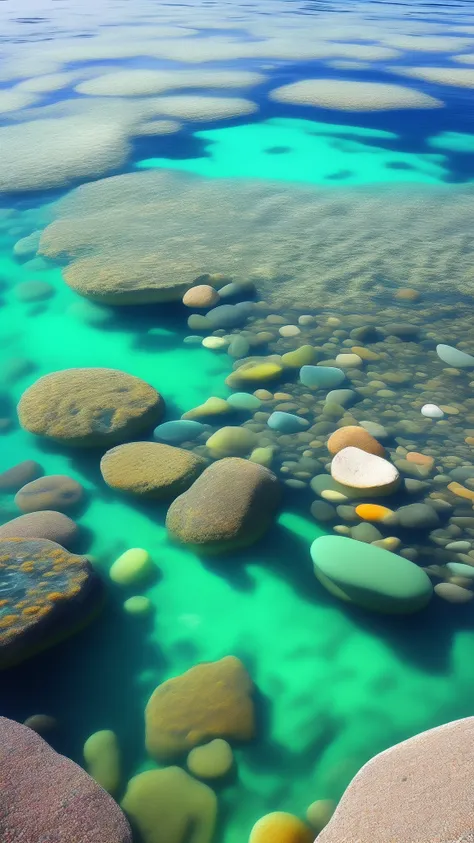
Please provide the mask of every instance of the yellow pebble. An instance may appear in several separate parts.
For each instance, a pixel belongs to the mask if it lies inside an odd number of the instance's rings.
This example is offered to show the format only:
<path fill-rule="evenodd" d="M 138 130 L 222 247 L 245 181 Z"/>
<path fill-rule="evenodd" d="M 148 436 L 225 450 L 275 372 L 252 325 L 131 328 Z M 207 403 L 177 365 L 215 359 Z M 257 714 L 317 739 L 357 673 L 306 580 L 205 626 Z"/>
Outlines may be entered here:
<path fill-rule="evenodd" d="M 369 521 L 374 521 L 376 522 L 381 521 L 386 517 L 393 514 L 392 510 L 382 505 L 366 503 L 358 505 L 355 510 L 357 515 L 364 520 Z"/>

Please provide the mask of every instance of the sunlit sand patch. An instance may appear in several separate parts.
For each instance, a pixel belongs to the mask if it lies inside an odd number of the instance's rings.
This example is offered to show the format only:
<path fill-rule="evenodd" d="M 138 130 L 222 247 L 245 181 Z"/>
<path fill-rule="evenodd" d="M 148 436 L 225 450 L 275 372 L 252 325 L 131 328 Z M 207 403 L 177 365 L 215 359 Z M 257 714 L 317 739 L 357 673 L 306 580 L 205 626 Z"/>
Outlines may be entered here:
<path fill-rule="evenodd" d="M 324 63 L 329 67 L 339 70 L 365 70 L 371 68 L 371 64 L 367 62 L 344 60 L 335 60 L 326 60 Z"/>
<path fill-rule="evenodd" d="M 203 70 L 199 71 L 183 70 L 126 70 L 107 73 L 85 81 L 76 86 L 76 91 L 82 94 L 105 96 L 145 96 L 162 93 L 166 91 L 181 88 L 237 88 L 250 87 L 262 83 L 266 78 L 261 74 L 248 71 L 230 70 Z"/>
<path fill-rule="evenodd" d="M 171 120 L 154 120 L 136 126 L 134 132 L 137 135 L 167 135 L 179 132 L 183 125 L 178 122 Z"/>
<path fill-rule="evenodd" d="M 427 139 L 427 144 L 431 147 L 437 149 L 470 154 L 474 153 L 474 135 L 465 133 L 453 132 L 447 131 Z"/>
<path fill-rule="evenodd" d="M 112 170 L 123 165 L 129 152 L 127 135 L 122 126 L 94 119 L 89 121 L 72 117 L 59 119 L 37 120 L 0 128 L 0 190 L 16 192 L 20 191 L 46 189 L 65 186 L 80 178 L 91 178 L 103 175 Z"/>
<path fill-rule="evenodd" d="M 466 64 L 471 65 L 469 64 L 474 64 L 474 53 L 467 53 L 469 54 L 465 54 L 451 57 L 453 61 L 455 61 L 458 63 Z"/>
<path fill-rule="evenodd" d="M 474 68 L 428 67 L 389 68 L 393 72 L 408 77 L 450 86 L 465 88 L 474 88 Z"/>
<path fill-rule="evenodd" d="M 253 113 L 258 111 L 258 105 L 248 100 L 240 98 L 233 98 L 198 96 L 187 96 L 183 95 L 165 97 L 154 100 L 155 113 L 187 120 L 204 121 L 225 119 Z"/>
<path fill-rule="evenodd" d="M 470 43 L 469 39 L 452 36 L 428 36 L 421 34 L 419 35 L 411 35 L 389 36 L 382 39 L 384 44 L 401 50 L 427 52 L 449 52 L 461 49 Z"/>
<path fill-rule="evenodd" d="M 434 108 L 444 106 L 441 101 L 413 89 L 391 84 L 323 79 L 307 79 L 273 90 L 270 94 L 270 98 L 279 102 L 321 107 L 349 111 L 370 111 L 413 108 Z"/>
<path fill-rule="evenodd" d="M 0 114 L 9 112 L 18 111 L 33 104 L 38 99 L 34 94 L 14 89 L 2 89 L 0 92 Z"/>
<path fill-rule="evenodd" d="M 15 91 L 25 91 L 33 93 L 45 93 L 59 90 L 73 84 L 80 73 L 76 72 L 66 72 L 43 75 L 26 79 L 15 86 Z"/>

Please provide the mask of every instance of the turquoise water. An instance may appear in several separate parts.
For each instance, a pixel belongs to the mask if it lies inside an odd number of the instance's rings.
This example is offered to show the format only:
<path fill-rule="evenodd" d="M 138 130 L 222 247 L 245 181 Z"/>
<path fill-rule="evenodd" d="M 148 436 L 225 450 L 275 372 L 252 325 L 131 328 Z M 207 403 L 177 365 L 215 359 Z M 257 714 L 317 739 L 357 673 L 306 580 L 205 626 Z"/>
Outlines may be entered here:
<path fill-rule="evenodd" d="M 393 4 L 352 3 L 323 10 L 295 2 L 248 6 L 217 4 L 113 6 L 0 11 L 7 52 L 0 66 L 0 285 L 0 472 L 28 458 L 40 462 L 46 474 L 68 474 L 85 486 L 88 500 L 73 516 L 83 529 L 80 547 L 103 577 L 107 596 L 104 612 L 81 633 L 3 673 L 0 714 L 20 721 L 39 712 L 58 719 L 53 746 L 83 765 L 83 742 L 98 729 L 113 729 L 124 755 L 120 799 L 131 776 L 157 766 L 144 747 L 144 708 L 156 685 L 200 663 L 235 654 L 243 661 L 256 686 L 257 735 L 250 744 L 235 746 L 236 775 L 217 784 L 219 818 L 214 843 L 242 843 L 260 817 L 271 811 L 286 810 L 302 818 L 313 800 L 338 799 L 354 774 L 375 753 L 419 731 L 472 713 L 473 604 L 453 605 L 436 596 L 425 610 L 407 619 L 377 615 L 334 598 L 314 576 L 309 547 L 319 535 L 352 530 L 358 516 L 319 521 L 310 510 L 317 497 L 311 478 L 328 472 L 327 438 L 342 420 L 379 422 L 389 429 L 388 457 L 401 461 L 413 450 L 435 457 L 420 500 L 443 500 L 453 508 L 440 517 L 440 532 L 381 529 L 383 538 L 396 535 L 422 567 L 447 562 L 445 544 L 458 539 L 474 548 L 471 527 L 448 531 L 450 514 L 469 518 L 473 500 L 450 492 L 451 472 L 464 467 L 466 488 L 472 492 L 474 425 L 471 372 L 441 363 L 434 350 L 438 341 L 471 353 L 473 163 L 474 127 L 469 107 L 474 80 L 440 83 L 399 75 L 396 68 L 433 66 L 469 70 L 474 28 L 469 4 L 417 5 L 415 16 L 406 16 Z M 275 392 L 259 413 L 284 404 L 312 423 L 311 439 L 271 436 L 264 417 L 252 414 L 210 419 L 212 432 L 227 424 L 250 426 L 262 447 L 276 446 L 272 465 L 285 493 L 281 509 L 263 540 L 224 558 L 203 558 L 169 540 L 165 525 L 167 505 L 119 495 L 104 484 L 99 468 L 101 452 L 73 449 L 30 434 L 19 426 L 14 408 L 25 390 L 43 375 L 73 367 L 110 367 L 143 378 L 165 397 L 167 420 L 174 420 L 211 397 L 227 398 L 235 357 L 185 340 L 190 335 L 248 339 L 264 331 L 271 335 L 262 345 L 248 345 L 242 357 L 281 355 L 307 343 L 317 346 L 323 361 L 365 345 L 375 353 L 346 384 L 359 391 L 359 402 L 348 410 L 325 411 L 325 394 L 308 395 L 294 371 L 285 371 L 278 382 L 250 385 Z M 189 311 L 178 301 L 121 307 L 90 300 L 109 274 L 127 280 L 142 272 L 158 287 L 164 279 L 186 284 L 208 273 L 255 285 L 256 310 L 238 327 L 188 328 Z M 271 91 L 304 79 L 340 79 L 370 86 L 347 105 L 347 95 L 326 90 L 309 104 L 276 100 Z M 148 550 L 157 568 L 154 582 L 124 589 L 107 576 L 114 559 L 133 546 Z M 360 325 L 381 326 L 397 321 L 415 326 L 419 335 L 406 341 L 387 332 L 366 343 L 349 336 Z M 18 285 L 33 280 L 48 282 L 53 294 L 46 301 L 22 302 Z M 148 596 L 154 609 L 146 618 L 126 614 L 123 601 L 136 594 Z M 126 82 L 102 80 L 98 95 L 76 89 L 112 71 L 130 72 Z M 443 406 L 444 419 L 436 424 L 422 420 L 419 407 L 430 400 Z M 11 493 L 0 497 L 1 524 L 20 515 Z M 387 93 L 372 85 L 404 86 L 396 107 L 387 104 Z M 394 510 L 415 500 L 400 494 L 385 501 Z M 420 294 L 415 302 L 396 297 L 407 286 Z M 295 336 L 281 336 L 281 325 L 300 326 Z M 203 441 L 185 446 L 211 457 Z M 31 246 L 15 246 L 36 231 Z"/>

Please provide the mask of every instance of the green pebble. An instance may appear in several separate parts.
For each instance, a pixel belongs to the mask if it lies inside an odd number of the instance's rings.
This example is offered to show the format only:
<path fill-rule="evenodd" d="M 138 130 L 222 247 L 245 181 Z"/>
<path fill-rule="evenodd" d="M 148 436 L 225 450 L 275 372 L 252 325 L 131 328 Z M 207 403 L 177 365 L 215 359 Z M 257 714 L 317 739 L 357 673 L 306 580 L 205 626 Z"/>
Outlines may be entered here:
<path fill-rule="evenodd" d="M 153 605 L 150 599 L 144 596 L 134 596 L 129 598 L 124 602 L 123 607 L 128 614 L 136 616 L 142 616 L 147 615 L 153 610 Z"/>

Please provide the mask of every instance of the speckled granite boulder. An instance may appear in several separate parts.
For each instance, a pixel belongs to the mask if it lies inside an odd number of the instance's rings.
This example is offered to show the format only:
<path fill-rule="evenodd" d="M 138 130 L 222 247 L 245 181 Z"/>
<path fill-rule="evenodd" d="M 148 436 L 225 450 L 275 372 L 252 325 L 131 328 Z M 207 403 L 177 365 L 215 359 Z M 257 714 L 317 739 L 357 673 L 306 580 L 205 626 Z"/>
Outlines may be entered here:
<path fill-rule="evenodd" d="M 131 830 L 124 815 L 114 800 L 77 765 L 72 761 L 54 751 L 34 730 L 0 716 L 0 778 L 1 782 L 0 811 L 0 838 L 3 843 L 107 843 L 132 843 Z"/>
<path fill-rule="evenodd" d="M 474 775 L 474 717 L 468 717 L 422 733 L 389 749 L 370 760 L 355 777 L 344 794 L 331 820 L 317 838 L 317 843 L 421 843 L 472 843 L 474 839 L 473 781 Z"/>
<path fill-rule="evenodd" d="M 40 378 L 22 394 L 18 407 L 19 423 L 29 432 L 55 440 L 63 444 L 79 447 L 97 447 L 117 444 L 133 437 L 136 433 L 154 427 L 160 420 L 164 411 L 164 400 L 153 387 L 141 379 L 115 369 L 99 368 L 73 368 L 55 372 Z"/>
<path fill-rule="evenodd" d="M 102 601 L 102 584 L 86 557 L 71 554 L 55 542 L 41 539 L 10 538 L 0 540 L 0 668 L 10 667 L 61 640 L 81 628 L 99 611 Z"/>
<path fill-rule="evenodd" d="M 55 542 L 65 548 L 70 549 L 78 539 L 80 531 L 79 526 L 70 518 L 62 513 L 50 510 L 43 510 L 22 515 L 9 521 L 0 527 L 0 539 L 14 538 L 45 539 Z"/>
<path fill-rule="evenodd" d="M 249 545 L 258 539 L 268 528 L 281 497 L 281 489 L 277 478 L 270 470 L 260 465 L 238 457 L 230 457 L 219 460 L 208 467 L 186 492 L 178 497 L 170 506 L 166 520 L 167 529 L 173 538 L 204 553 L 217 554 Z"/>

